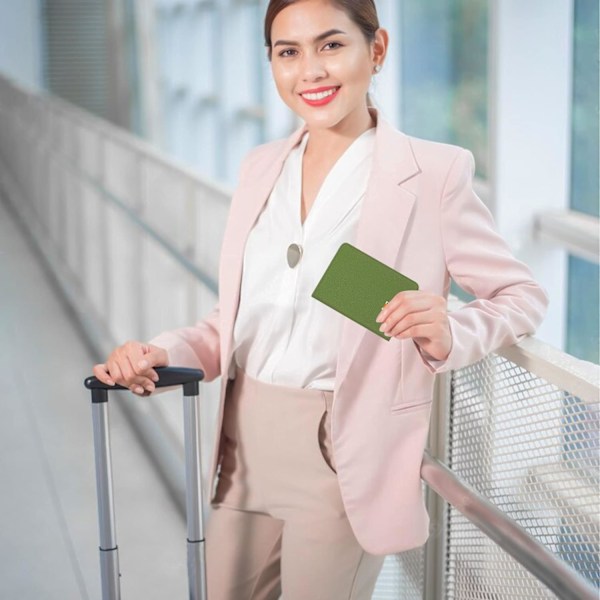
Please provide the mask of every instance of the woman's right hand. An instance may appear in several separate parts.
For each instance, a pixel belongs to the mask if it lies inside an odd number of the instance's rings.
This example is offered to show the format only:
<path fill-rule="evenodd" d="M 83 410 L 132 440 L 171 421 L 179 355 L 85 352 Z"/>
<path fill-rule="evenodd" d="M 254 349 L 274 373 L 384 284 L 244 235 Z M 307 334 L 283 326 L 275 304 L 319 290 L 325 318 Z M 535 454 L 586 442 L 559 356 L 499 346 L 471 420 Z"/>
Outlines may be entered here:
<path fill-rule="evenodd" d="M 154 368 L 160 366 L 168 366 L 168 352 L 163 348 L 137 341 L 128 341 L 112 351 L 105 363 L 94 365 L 93 374 L 102 382 L 111 386 L 117 384 L 129 388 L 132 392 L 142 396 L 147 396 L 155 390 L 155 384 L 158 380 L 158 376 Z"/>

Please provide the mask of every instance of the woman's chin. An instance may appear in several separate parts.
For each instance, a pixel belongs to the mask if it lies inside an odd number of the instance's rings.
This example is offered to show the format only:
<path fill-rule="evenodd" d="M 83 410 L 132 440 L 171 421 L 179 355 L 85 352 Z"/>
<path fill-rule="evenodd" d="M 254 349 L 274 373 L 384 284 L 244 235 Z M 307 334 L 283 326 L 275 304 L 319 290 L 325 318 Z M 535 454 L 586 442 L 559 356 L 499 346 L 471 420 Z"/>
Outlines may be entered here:
<path fill-rule="evenodd" d="M 308 125 L 321 128 L 326 128 L 336 121 L 336 118 L 333 111 L 326 105 L 319 107 L 312 107 L 300 100 L 301 104 L 297 103 L 286 103 L 291 110 L 302 120 Z"/>
<path fill-rule="evenodd" d="M 303 119 L 309 128 L 324 129 L 332 128 L 341 120 L 339 115 L 335 115 L 330 112 L 322 111 L 314 111 L 308 114 L 304 111 Z"/>

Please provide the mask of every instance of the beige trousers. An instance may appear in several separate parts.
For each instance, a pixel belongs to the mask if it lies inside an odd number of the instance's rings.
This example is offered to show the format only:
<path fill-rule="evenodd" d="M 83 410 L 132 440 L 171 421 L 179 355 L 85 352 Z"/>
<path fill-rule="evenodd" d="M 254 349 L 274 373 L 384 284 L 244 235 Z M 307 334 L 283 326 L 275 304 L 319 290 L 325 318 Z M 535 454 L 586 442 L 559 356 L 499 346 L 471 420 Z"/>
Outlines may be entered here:
<path fill-rule="evenodd" d="M 369 554 L 359 545 L 350 526 L 343 506 L 331 451 L 330 418 L 333 393 L 329 391 L 296 388 L 264 383 L 252 378 L 237 367 L 235 380 L 228 385 L 223 424 L 223 459 L 206 531 L 206 550 L 208 593 L 209 600 L 277 600 L 281 595 L 284 600 L 370 600 L 385 557 Z"/>

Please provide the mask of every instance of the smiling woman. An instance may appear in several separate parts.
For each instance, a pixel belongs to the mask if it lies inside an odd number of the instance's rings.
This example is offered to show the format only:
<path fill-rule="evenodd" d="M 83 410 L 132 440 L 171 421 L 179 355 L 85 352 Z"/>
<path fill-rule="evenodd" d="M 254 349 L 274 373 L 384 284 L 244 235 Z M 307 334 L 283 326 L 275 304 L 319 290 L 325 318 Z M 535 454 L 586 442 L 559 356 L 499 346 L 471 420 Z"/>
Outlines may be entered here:
<path fill-rule="evenodd" d="M 509 345 L 534 332 L 545 314 L 548 298 L 526 265 L 516 259 L 497 232 L 490 212 L 473 191 L 474 160 L 470 150 L 410 136 L 392 127 L 366 99 L 371 80 L 385 62 L 389 34 L 379 25 L 373 0 L 270 0 L 265 19 L 265 40 L 273 78 L 282 101 L 305 123 L 290 136 L 258 146 L 245 157 L 232 201 L 221 248 L 218 304 L 196 325 L 162 333 L 146 344 L 134 341 L 118 348 L 93 372 L 100 380 L 117 382 L 145 395 L 154 390 L 155 367 L 167 364 L 202 368 L 206 383 L 222 376 L 217 435 L 208 482 L 214 488 L 206 536 L 207 583 L 210 600 L 284 599 L 368 600 L 371 596 L 385 556 L 424 545 L 429 522 L 419 475 L 432 407 L 434 374 L 467 366 L 504 345 Z M 372 319 L 387 336 L 374 335 L 310 295 L 343 243 L 348 243 L 417 282 L 420 288 L 396 293 Z M 449 315 L 446 307 L 451 278 L 477 299 Z"/>
<path fill-rule="evenodd" d="M 284 102 L 311 126 L 318 128 L 331 128 L 335 125 L 337 131 L 359 134 L 363 131 L 348 131 L 348 125 L 364 130 L 372 126 L 368 108 L 371 104 L 367 95 L 372 75 L 380 70 L 384 60 L 388 41 L 388 32 L 380 28 L 374 2 L 361 0 L 345 0 L 337 2 L 314 3 L 303 0 L 278 0 L 269 4 L 265 19 L 265 42 L 275 84 Z M 312 153 L 310 140 L 305 154 L 310 157 Z M 283 10 L 302 4 L 301 10 Z M 310 110 L 330 106 L 331 110 Z M 328 27 L 332 23 L 338 23 L 339 27 Z"/>

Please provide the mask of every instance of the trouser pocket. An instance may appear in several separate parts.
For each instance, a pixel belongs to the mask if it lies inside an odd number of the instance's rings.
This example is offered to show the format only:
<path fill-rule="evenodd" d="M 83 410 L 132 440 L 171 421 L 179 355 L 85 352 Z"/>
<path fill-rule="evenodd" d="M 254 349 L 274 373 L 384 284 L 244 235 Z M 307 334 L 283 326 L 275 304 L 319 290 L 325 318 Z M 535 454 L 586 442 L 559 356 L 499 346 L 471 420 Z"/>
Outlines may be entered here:
<path fill-rule="evenodd" d="M 337 470 L 333 454 L 333 449 L 331 435 L 331 410 L 330 397 L 323 393 L 324 409 L 319 423 L 318 432 L 318 441 L 321 454 L 323 460 L 327 466 L 332 472 L 337 474 Z"/>

